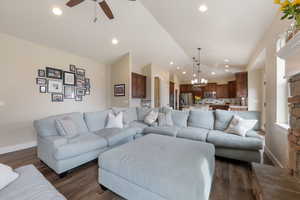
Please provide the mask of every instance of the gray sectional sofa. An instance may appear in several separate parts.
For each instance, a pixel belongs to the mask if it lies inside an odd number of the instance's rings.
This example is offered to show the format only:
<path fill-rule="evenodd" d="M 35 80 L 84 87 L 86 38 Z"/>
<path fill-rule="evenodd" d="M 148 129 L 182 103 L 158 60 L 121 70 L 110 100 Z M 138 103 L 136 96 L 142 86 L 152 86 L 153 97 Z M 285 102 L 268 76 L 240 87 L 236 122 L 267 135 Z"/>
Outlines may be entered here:
<path fill-rule="evenodd" d="M 246 137 L 242 137 L 225 133 L 224 130 L 228 125 L 234 114 L 237 114 L 246 119 L 256 119 L 260 121 L 260 114 L 257 112 L 247 112 L 211 111 L 176 111 L 165 109 L 160 110 L 163 112 L 172 112 L 172 118 L 175 126 L 170 127 L 158 127 L 157 122 L 149 126 L 143 122 L 145 116 L 149 111 L 149 109 L 141 108 L 115 108 L 97 112 L 81 113 L 72 113 L 54 116 L 35 121 L 34 126 L 37 132 L 38 138 L 38 157 L 58 174 L 61 174 L 71 169 L 98 158 L 99 154 L 119 145 L 126 143 L 143 136 L 146 134 L 157 134 L 211 143 L 215 145 L 216 149 L 216 155 L 228 158 L 251 162 L 260 162 L 264 141 L 262 137 L 257 134 L 259 130 L 260 124 L 259 122 L 254 129 L 248 132 Z M 59 135 L 54 120 L 69 116 L 75 122 L 80 133 L 78 137 L 71 139 Z M 117 128 L 113 128 L 109 129 L 105 128 L 108 112 L 123 112 L 123 123 L 125 128 L 121 129 Z"/>

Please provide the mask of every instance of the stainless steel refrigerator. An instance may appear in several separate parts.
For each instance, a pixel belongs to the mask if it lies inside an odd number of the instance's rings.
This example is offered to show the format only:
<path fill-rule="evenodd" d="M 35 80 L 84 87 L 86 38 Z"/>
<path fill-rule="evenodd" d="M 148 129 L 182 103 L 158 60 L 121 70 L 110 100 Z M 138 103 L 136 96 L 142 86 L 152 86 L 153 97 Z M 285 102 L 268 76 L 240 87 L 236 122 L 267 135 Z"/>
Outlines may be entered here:
<path fill-rule="evenodd" d="M 194 105 L 193 104 L 193 97 L 192 93 L 181 93 L 180 96 L 180 107 L 185 107 Z"/>

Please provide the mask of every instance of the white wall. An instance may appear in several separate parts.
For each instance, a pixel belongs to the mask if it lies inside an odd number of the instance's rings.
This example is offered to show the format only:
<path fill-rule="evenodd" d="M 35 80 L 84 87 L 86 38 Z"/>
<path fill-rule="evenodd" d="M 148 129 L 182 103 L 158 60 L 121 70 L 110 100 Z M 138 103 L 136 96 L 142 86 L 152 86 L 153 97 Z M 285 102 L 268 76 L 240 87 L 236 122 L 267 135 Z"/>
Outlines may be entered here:
<path fill-rule="evenodd" d="M 157 65 L 153 65 L 152 63 L 152 82 L 153 82 L 151 90 L 152 95 L 153 99 L 152 102 L 154 107 L 154 78 L 157 77 L 160 79 L 160 105 L 161 107 L 170 105 L 169 104 L 169 86 L 170 78 L 169 71 L 166 69 Z"/>
<path fill-rule="evenodd" d="M 248 109 L 251 111 L 262 111 L 263 92 L 263 86 L 262 88 L 263 82 L 263 73 L 264 73 L 263 69 L 254 69 L 248 71 Z"/>
<path fill-rule="evenodd" d="M 74 55 L 60 50 L 49 48 L 23 40 L 4 34 L 0 34 L 0 67 L 1 71 L 0 88 L 0 148 L 15 145 L 27 143 L 31 143 L 36 141 L 36 134 L 33 128 L 33 120 L 53 115 L 64 113 L 80 111 L 79 112 L 100 110 L 106 108 L 107 104 L 107 94 L 110 87 L 107 84 L 106 76 L 107 66 L 104 65 L 90 59 Z M 91 95 L 84 97 L 83 102 L 75 102 L 75 100 L 66 100 L 62 103 L 51 103 L 51 94 L 39 94 L 39 87 L 35 84 L 38 69 L 45 69 L 46 66 L 51 66 L 66 70 L 69 70 L 69 64 L 74 64 L 78 66 L 83 66 L 86 70 L 86 76 L 91 79 Z"/>
<path fill-rule="evenodd" d="M 288 149 L 287 130 L 282 128 L 276 124 L 276 57 L 276 43 L 282 33 L 287 30 L 290 22 L 286 21 L 281 21 L 279 14 L 270 27 L 270 28 L 265 34 L 263 38 L 259 41 L 257 46 L 251 57 L 249 64 L 247 68 L 251 70 L 260 54 L 264 51 L 266 51 L 265 69 L 266 79 L 267 84 L 266 87 L 266 97 L 267 101 L 266 114 L 266 142 L 267 150 L 269 150 L 269 154 L 272 154 L 279 164 L 286 167 L 288 163 Z"/>
<path fill-rule="evenodd" d="M 132 59 L 130 53 L 128 53 L 124 55 L 113 64 L 112 63 L 111 70 L 111 92 L 112 90 L 111 97 L 111 106 L 116 107 L 128 107 L 130 106 L 131 94 L 131 79 L 132 63 Z M 118 85 L 119 84 L 125 84 L 125 96 L 123 97 L 115 97 L 114 94 L 114 85 Z"/>

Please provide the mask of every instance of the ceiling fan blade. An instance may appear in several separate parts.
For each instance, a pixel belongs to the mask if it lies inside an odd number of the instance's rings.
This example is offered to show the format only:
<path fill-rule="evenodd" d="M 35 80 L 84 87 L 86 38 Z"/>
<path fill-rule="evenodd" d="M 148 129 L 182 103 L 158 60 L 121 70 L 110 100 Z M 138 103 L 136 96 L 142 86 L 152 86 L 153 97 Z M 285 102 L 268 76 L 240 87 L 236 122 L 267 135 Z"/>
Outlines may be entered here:
<path fill-rule="evenodd" d="M 84 1 L 86 0 L 71 0 L 65 4 L 69 7 L 73 7 L 83 2 Z"/>
<path fill-rule="evenodd" d="M 105 0 L 103 0 L 103 1 L 99 3 L 99 5 L 105 14 L 110 20 L 115 18 L 114 17 L 114 16 L 110 8 Z"/>

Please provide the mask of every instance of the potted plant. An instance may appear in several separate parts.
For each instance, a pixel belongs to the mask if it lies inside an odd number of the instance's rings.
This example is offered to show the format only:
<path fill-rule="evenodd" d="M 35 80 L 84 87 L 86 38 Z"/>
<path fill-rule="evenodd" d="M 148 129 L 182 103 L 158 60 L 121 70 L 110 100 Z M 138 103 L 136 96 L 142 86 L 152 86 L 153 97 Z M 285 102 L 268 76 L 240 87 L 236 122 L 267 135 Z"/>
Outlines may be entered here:
<path fill-rule="evenodd" d="M 286 19 L 291 20 L 295 20 L 294 30 L 295 32 L 293 33 L 288 35 L 288 40 L 292 38 L 293 36 L 293 34 L 295 34 L 300 31 L 300 0 L 283 0 L 285 1 L 279 0 L 274 0 L 275 5 L 276 4 L 278 4 L 281 6 L 280 9 L 283 14 L 283 15 L 281 18 L 281 20 L 285 20 Z"/>

